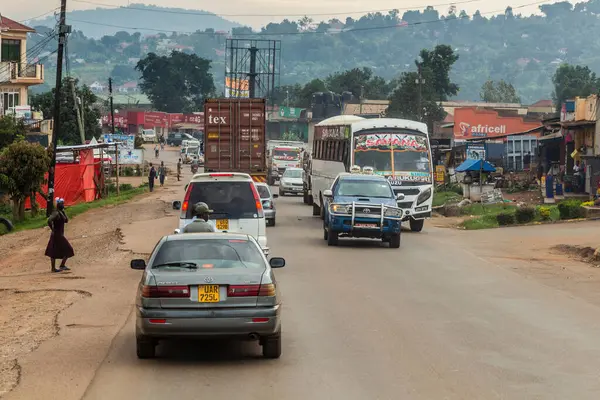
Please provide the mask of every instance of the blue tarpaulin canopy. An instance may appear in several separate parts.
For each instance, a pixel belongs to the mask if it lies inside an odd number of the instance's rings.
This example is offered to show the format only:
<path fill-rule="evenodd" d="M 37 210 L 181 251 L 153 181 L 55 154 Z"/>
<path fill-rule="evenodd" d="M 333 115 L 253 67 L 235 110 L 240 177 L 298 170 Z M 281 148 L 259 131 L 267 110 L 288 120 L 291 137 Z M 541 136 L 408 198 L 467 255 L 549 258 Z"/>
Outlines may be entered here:
<path fill-rule="evenodd" d="M 475 172 L 479 171 L 488 172 L 495 172 L 496 170 L 489 162 L 481 160 L 469 159 L 465 161 L 454 170 L 457 172 L 464 172 L 471 171 Z M 481 164 L 483 161 L 483 167 Z"/>

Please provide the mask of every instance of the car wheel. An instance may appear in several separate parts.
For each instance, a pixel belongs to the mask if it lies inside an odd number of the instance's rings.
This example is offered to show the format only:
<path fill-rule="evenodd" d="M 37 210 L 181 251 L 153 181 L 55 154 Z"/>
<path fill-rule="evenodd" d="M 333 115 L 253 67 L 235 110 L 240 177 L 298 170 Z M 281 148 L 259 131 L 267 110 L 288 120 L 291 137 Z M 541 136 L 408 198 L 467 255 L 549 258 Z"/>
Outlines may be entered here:
<path fill-rule="evenodd" d="M 328 231 L 326 227 L 324 227 L 323 230 L 323 238 L 324 240 L 328 240 Z"/>
<path fill-rule="evenodd" d="M 156 349 L 156 343 L 152 341 L 147 339 L 137 338 L 136 341 L 136 345 L 137 357 L 140 359 L 147 359 L 155 357 Z"/>
<path fill-rule="evenodd" d="M 315 216 L 319 216 L 320 214 L 320 207 L 316 204 L 313 201 L 312 208 L 313 206 L 312 215 Z"/>
<path fill-rule="evenodd" d="M 411 218 L 410 221 L 410 227 L 411 231 L 416 232 L 421 232 L 423 228 L 425 220 L 415 220 Z"/>
<path fill-rule="evenodd" d="M 337 246 L 338 242 L 338 232 L 330 231 L 328 231 L 328 235 L 327 240 L 328 246 Z"/>
<path fill-rule="evenodd" d="M 263 357 L 267 358 L 274 359 L 280 358 L 281 354 L 281 333 L 275 337 L 265 338 L 265 339 L 262 345 L 262 349 Z"/>
<path fill-rule="evenodd" d="M 279 195 L 282 197 L 284 197 L 286 194 L 284 191 L 280 190 L 279 191 Z"/>
<path fill-rule="evenodd" d="M 305 191 L 303 191 L 303 202 L 304 204 L 308 204 L 308 193 Z"/>
<path fill-rule="evenodd" d="M 324 215 L 324 209 L 323 204 L 324 206 L 323 199 L 321 196 L 321 202 L 320 202 L 322 206 L 322 207 L 319 208 L 319 215 L 322 220 L 324 220 L 325 216 Z"/>
<path fill-rule="evenodd" d="M 273 228 L 276 224 L 276 221 L 277 220 L 273 219 L 271 221 L 271 225 Z"/>
<path fill-rule="evenodd" d="M 389 242 L 390 248 L 399 248 L 400 246 L 401 238 L 401 234 L 399 233 L 392 236 L 391 237 Z"/>
<path fill-rule="evenodd" d="M 313 205 L 313 198 L 311 194 L 308 194 L 307 196 L 308 198 L 308 200 L 307 204 L 309 205 Z"/>

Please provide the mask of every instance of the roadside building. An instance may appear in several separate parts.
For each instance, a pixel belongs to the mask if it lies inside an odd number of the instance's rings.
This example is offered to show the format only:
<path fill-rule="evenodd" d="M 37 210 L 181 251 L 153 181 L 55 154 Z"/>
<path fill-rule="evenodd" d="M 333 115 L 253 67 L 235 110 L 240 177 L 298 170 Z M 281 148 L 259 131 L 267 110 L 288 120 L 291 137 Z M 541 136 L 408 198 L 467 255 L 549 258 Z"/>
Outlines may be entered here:
<path fill-rule="evenodd" d="M 28 58 L 27 49 L 27 34 L 36 32 L 35 30 L 6 17 L 0 15 L 0 116 L 12 111 L 17 107 L 28 106 L 28 90 L 30 86 L 44 84 L 44 66 L 40 63 L 31 61 L 37 55 L 31 54 Z"/>

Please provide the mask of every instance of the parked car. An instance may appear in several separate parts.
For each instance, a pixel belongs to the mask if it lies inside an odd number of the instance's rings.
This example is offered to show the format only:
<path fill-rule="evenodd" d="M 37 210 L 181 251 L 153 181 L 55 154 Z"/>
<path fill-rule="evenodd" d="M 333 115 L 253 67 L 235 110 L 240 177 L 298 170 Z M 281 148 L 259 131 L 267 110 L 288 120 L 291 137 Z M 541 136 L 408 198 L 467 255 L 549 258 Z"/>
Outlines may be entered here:
<path fill-rule="evenodd" d="M 173 209 L 181 209 L 179 225 L 174 233 L 180 233 L 186 225 L 192 221 L 192 206 L 198 202 L 205 202 L 213 211 L 210 217 L 214 222 L 217 230 L 224 232 L 241 232 L 252 235 L 262 247 L 264 252 L 268 254 L 269 249 L 267 245 L 265 213 L 258 191 L 250 174 L 232 172 L 228 173 L 201 173 L 195 174 L 187 186 L 183 202 L 173 202 Z"/>
<path fill-rule="evenodd" d="M 279 195 L 284 196 L 287 194 L 292 194 L 297 195 L 303 193 L 303 168 L 295 168 L 287 167 L 280 180 L 279 187 Z"/>
<path fill-rule="evenodd" d="M 176 132 L 172 132 L 168 134 L 167 140 L 167 144 L 171 146 L 180 146 L 182 142 L 183 139 L 181 133 Z"/>
<path fill-rule="evenodd" d="M 276 222 L 276 209 L 274 199 L 278 198 L 278 194 L 272 194 L 269 185 L 266 183 L 256 183 L 255 183 L 263 205 L 265 216 L 267 226 L 275 226 Z"/>
<path fill-rule="evenodd" d="M 138 358 L 151 358 L 155 356 L 156 347 L 160 340 L 183 338 L 235 338 L 247 340 L 257 340 L 262 347 L 263 356 L 267 358 L 279 358 L 281 354 L 281 305 L 279 289 L 272 269 L 285 267 L 285 259 L 277 257 L 267 260 L 256 240 L 251 235 L 226 233 L 188 233 L 188 234 L 164 236 L 155 247 L 147 264 L 143 259 L 131 260 L 131 269 L 144 270 L 136 298 L 136 349 Z"/>
<path fill-rule="evenodd" d="M 152 129 L 143 129 L 141 133 L 142 140 L 146 143 L 156 143 L 157 139 L 157 137 L 156 132 Z"/>

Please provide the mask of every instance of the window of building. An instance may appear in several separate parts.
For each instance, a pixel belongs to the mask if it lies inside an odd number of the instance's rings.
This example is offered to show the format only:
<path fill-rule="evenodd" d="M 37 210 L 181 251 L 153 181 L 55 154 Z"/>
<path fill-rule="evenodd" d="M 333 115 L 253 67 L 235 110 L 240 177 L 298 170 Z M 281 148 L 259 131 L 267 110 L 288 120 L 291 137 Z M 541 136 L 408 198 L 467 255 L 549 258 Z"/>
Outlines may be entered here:
<path fill-rule="evenodd" d="M 1 44 L 1 58 L 0 58 L 2 62 L 21 62 L 21 41 L 13 39 L 2 39 Z"/>
<path fill-rule="evenodd" d="M 2 93 L 2 97 L 3 103 L 2 105 L 5 112 L 11 107 L 19 106 L 20 105 L 19 100 L 19 92 L 4 92 L 6 93 Z"/>

